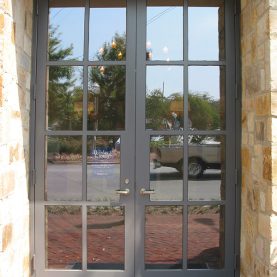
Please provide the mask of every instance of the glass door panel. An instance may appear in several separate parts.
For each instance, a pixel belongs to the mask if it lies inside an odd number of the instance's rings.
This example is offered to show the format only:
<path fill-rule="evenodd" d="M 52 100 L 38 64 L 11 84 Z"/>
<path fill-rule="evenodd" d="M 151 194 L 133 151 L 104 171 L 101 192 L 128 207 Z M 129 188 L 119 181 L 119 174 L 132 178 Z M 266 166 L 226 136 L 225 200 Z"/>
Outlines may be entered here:
<path fill-rule="evenodd" d="M 234 42 L 232 38 L 234 22 L 232 0 L 66 0 L 39 0 L 38 35 L 38 90 L 36 102 L 36 181 L 35 197 L 36 251 L 36 275 L 43 277 L 234 277 L 235 205 L 235 83 Z"/>

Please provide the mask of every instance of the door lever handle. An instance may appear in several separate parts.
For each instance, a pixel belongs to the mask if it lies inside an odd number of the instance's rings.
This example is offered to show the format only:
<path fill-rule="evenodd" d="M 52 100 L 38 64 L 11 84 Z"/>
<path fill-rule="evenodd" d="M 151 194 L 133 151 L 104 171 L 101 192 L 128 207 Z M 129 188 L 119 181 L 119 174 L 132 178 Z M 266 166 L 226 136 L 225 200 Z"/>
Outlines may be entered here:
<path fill-rule="evenodd" d="M 126 189 L 121 190 L 121 189 L 116 190 L 116 193 L 120 195 L 129 195 L 130 194 L 130 190 L 128 188 Z"/>
<path fill-rule="evenodd" d="M 148 195 L 155 194 L 155 191 L 153 190 L 147 190 L 144 188 L 143 187 L 140 191 L 140 194 L 143 195 Z"/>

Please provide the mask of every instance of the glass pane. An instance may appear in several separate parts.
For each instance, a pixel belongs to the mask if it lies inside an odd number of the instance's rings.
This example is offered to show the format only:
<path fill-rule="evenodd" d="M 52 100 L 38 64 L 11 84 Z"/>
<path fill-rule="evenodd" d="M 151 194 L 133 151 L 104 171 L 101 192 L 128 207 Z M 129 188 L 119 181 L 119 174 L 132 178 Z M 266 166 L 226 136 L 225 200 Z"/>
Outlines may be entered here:
<path fill-rule="evenodd" d="M 88 137 L 87 160 L 87 200 L 98 202 L 119 202 L 119 195 L 116 194 L 116 190 L 120 188 L 120 136 L 94 136 L 92 137 Z"/>
<path fill-rule="evenodd" d="M 183 60 L 183 1 L 177 0 L 164 1 L 154 0 L 147 0 L 147 33 L 146 56 L 146 60 L 164 60 L 168 61 L 173 60 Z"/>
<path fill-rule="evenodd" d="M 87 230 L 88 258 L 88 269 L 109 270 L 117 269 L 118 270 L 124 270 L 125 244 L 125 214 L 124 207 L 95 206 L 97 207 L 88 207 L 87 216 L 87 223 L 88 221 Z"/>
<path fill-rule="evenodd" d="M 63 66 L 50 66 L 48 69 L 48 76 L 47 99 L 47 122 L 48 130 L 82 130 L 83 103 L 83 67 Z"/>
<path fill-rule="evenodd" d="M 189 47 L 189 60 L 223 60 L 225 57 L 225 36 L 224 27 L 225 29 L 224 20 L 224 1 L 222 0 L 203 1 L 195 0 L 190 0 L 189 3 L 188 15 Z"/>
<path fill-rule="evenodd" d="M 188 263 L 187 265 L 189 269 L 219 269 L 224 268 L 224 258 L 225 248 L 224 244 L 225 238 L 225 230 L 224 224 L 225 218 L 224 211 L 224 207 L 218 205 L 216 206 L 189 206 L 188 209 Z"/>
<path fill-rule="evenodd" d="M 150 189 L 154 190 L 155 194 L 151 194 L 150 198 L 152 201 L 163 200 L 183 200 L 183 136 L 151 136 L 150 145 Z"/>
<path fill-rule="evenodd" d="M 183 102 L 183 66 L 147 66 L 146 91 L 146 128 L 156 130 L 180 130 L 183 126 L 184 105 Z"/>
<path fill-rule="evenodd" d="M 47 138 L 47 162 L 46 177 L 45 194 L 46 200 L 82 200 L 82 136 L 52 136 Z"/>
<path fill-rule="evenodd" d="M 48 39 L 48 56 L 49 60 L 83 60 L 84 36 L 84 23 L 85 5 L 85 1 L 69 1 L 49 0 L 49 16 Z"/>
<path fill-rule="evenodd" d="M 189 127 L 193 129 L 204 130 L 221 130 L 225 129 L 225 68 L 216 66 L 190 66 L 189 69 L 189 93 L 188 97 L 189 101 Z"/>
<path fill-rule="evenodd" d="M 189 200 L 225 200 L 225 141 L 223 136 L 207 136 L 189 135 L 189 143 L 188 174 L 189 178 L 188 183 L 188 196 Z"/>
<path fill-rule="evenodd" d="M 46 269 L 63 269 L 78 270 L 82 268 L 82 230 L 81 207 L 77 206 L 46 206 Z"/>
<path fill-rule="evenodd" d="M 182 252 L 183 214 L 183 210 L 182 206 L 147 206 L 145 209 L 145 269 L 182 269 Z"/>
<path fill-rule="evenodd" d="M 90 30 L 89 34 L 90 38 L 89 51 L 89 56 L 90 60 L 125 60 L 126 56 L 126 0 L 101 1 L 103 0 L 90 0 L 90 24 L 89 26 Z"/>
<path fill-rule="evenodd" d="M 88 130 L 125 130 L 125 80 L 126 70 L 125 66 L 100 66 L 98 67 L 90 67 L 89 70 L 88 113 Z"/>

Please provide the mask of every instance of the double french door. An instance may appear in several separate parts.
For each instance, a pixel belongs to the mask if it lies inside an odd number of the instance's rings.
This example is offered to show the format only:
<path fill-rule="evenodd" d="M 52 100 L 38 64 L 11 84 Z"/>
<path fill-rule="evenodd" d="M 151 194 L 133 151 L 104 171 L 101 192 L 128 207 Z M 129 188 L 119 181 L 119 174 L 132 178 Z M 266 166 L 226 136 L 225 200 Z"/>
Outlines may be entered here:
<path fill-rule="evenodd" d="M 234 1 L 227 0 L 38 0 L 38 20 L 35 166 L 36 170 L 35 211 L 35 272 L 38 277 L 82 276 L 127 277 L 235 276 L 235 203 L 236 169 L 235 98 Z"/>

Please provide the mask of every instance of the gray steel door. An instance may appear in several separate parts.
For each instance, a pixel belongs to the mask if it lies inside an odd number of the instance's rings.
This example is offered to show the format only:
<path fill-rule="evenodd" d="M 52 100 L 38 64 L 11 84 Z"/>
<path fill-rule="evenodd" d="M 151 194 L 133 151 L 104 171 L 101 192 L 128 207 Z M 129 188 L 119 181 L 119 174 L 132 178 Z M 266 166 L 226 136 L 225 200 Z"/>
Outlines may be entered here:
<path fill-rule="evenodd" d="M 36 169 L 35 209 L 35 272 L 38 277 L 83 276 L 128 277 L 235 276 L 235 240 L 236 176 L 235 75 L 234 0 L 116 0 L 112 1 L 94 0 L 38 0 L 38 25 L 35 165 Z"/>

